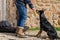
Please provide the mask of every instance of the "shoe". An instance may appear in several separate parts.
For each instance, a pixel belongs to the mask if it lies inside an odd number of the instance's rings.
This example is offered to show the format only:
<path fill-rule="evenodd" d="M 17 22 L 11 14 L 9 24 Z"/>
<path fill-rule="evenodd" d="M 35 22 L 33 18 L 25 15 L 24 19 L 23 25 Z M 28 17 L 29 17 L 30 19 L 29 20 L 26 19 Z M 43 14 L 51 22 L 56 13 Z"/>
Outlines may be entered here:
<path fill-rule="evenodd" d="M 16 30 L 16 36 L 21 37 L 19 38 L 24 38 L 25 36 L 24 31 L 23 33 L 23 28 L 17 27 Z"/>
<path fill-rule="evenodd" d="M 25 32 L 30 28 L 27 26 L 25 26 L 23 30 L 23 32 Z"/>

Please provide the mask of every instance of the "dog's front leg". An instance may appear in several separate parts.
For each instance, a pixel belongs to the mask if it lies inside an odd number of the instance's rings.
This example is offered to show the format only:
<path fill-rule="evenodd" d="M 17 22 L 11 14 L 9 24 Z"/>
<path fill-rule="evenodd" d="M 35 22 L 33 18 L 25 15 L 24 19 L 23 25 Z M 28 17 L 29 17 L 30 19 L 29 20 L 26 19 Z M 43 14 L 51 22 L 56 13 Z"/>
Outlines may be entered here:
<path fill-rule="evenodd" d="M 39 38 L 41 36 L 42 30 L 40 30 L 36 36 L 37 37 Z"/>

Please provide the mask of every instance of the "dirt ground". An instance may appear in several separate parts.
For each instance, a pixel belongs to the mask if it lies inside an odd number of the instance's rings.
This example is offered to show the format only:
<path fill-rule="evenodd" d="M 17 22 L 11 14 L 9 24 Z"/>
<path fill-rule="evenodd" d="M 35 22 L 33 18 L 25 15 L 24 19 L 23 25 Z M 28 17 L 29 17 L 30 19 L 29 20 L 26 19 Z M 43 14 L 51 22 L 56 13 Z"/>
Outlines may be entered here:
<path fill-rule="evenodd" d="M 47 38 L 48 37 L 46 33 L 47 32 L 42 32 L 41 36 L 40 38 L 34 37 L 32 37 L 38 33 L 38 29 L 37 31 L 28 31 L 25 33 L 27 37 L 25 38 L 21 38 L 17 37 L 15 33 L 0 33 L 0 40 L 49 40 L 47 39 L 42 39 L 41 37 L 46 37 Z M 58 31 L 57 32 L 59 36 L 60 34 L 60 32 Z M 58 40 L 60 40 L 59 38 Z"/>

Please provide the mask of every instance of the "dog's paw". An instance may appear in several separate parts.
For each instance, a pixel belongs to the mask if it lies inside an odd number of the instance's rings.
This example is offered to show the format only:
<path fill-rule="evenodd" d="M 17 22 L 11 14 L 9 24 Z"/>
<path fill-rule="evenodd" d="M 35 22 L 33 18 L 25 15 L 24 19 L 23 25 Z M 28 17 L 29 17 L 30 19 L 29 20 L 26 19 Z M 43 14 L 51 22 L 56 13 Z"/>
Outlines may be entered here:
<path fill-rule="evenodd" d="M 37 38 L 41 37 L 41 35 L 36 35 Z"/>

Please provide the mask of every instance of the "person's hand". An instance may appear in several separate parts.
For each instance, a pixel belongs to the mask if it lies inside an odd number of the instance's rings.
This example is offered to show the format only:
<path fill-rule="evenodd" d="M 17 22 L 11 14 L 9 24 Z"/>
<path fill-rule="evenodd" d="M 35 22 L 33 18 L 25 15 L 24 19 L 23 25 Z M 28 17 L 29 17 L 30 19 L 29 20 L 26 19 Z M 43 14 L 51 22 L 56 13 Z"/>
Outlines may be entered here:
<path fill-rule="evenodd" d="M 36 9 L 34 8 L 32 8 L 33 12 L 36 12 Z"/>
<path fill-rule="evenodd" d="M 33 10 L 35 16 L 37 16 L 36 9 L 36 8 L 31 9 Z"/>

